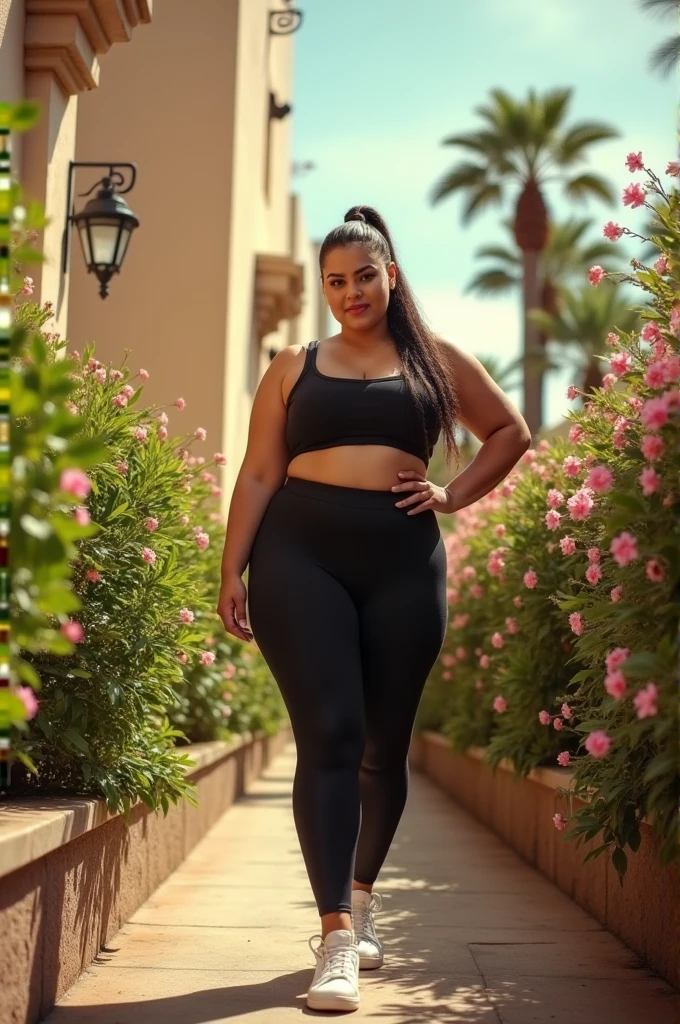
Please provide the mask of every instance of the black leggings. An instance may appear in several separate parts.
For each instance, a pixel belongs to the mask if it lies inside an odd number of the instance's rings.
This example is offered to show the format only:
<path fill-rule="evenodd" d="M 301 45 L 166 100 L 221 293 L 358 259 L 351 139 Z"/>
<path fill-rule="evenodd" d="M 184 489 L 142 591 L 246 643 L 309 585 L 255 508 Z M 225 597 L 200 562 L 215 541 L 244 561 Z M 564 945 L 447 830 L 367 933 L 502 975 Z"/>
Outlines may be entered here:
<path fill-rule="evenodd" d="M 446 556 L 436 516 L 431 509 L 411 516 L 394 505 L 410 493 L 349 488 L 290 477 L 271 500 L 254 541 L 248 579 L 250 624 L 256 641 L 277 682 L 289 713 L 298 753 L 293 795 L 294 821 L 319 914 L 351 910 L 351 878 L 371 885 L 377 878 L 404 809 L 408 785 L 407 755 L 416 713 L 425 681 L 442 648 L 447 624 Z"/>

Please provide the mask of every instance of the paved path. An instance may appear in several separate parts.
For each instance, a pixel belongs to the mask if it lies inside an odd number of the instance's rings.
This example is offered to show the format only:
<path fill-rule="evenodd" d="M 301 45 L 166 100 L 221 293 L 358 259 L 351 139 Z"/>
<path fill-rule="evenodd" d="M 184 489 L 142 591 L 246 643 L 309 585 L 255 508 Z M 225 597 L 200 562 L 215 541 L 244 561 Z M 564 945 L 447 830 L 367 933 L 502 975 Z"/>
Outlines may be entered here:
<path fill-rule="evenodd" d="M 408 807 L 377 888 L 386 896 L 378 924 L 386 941 L 387 963 L 380 972 L 362 972 L 362 1007 L 354 1014 L 319 1014 L 305 1009 L 304 998 L 314 964 L 306 941 L 318 926 L 289 808 L 295 749 L 291 747 L 223 818 L 128 923 L 47 1018 L 48 1024 L 233 1024 L 285 1024 L 303 1015 L 392 1024 L 678 1024 L 680 1012 L 673 989 L 639 964 L 635 955 L 429 782 L 414 774 Z"/>

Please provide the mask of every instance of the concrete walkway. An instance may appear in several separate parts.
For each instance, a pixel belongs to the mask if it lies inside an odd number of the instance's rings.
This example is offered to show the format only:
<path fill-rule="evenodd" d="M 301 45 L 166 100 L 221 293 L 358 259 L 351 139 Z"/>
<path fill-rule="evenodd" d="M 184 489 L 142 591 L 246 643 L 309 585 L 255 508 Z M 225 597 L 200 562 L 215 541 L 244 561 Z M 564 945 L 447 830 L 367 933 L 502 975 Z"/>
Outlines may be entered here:
<path fill-rule="evenodd" d="M 291 747 L 217 824 L 183 864 L 129 922 L 47 1018 L 48 1024 L 198 1024 L 224 1022 L 283 1024 L 302 1015 L 401 1024 L 678 1024 L 679 1009 L 673 989 L 642 966 L 634 954 L 432 785 L 414 773 L 408 807 L 377 887 L 384 895 L 384 909 L 377 922 L 386 943 L 387 962 L 380 972 L 362 972 L 362 1006 L 355 1014 L 318 1014 L 305 1009 L 304 998 L 314 965 L 306 941 L 319 927 L 292 822 L 290 796 L 295 751 Z"/>

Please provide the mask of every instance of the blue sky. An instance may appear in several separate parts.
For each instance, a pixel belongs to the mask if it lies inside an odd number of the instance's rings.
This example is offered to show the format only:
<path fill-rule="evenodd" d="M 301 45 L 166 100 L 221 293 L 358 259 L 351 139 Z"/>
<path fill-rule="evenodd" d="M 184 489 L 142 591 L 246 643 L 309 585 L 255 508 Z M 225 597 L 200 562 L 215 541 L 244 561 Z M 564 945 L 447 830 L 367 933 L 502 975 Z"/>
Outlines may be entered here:
<path fill-rule="evenodd" d="M 474 108 L 486 101 L 491 88 L 501 87 L 520 99 L 532 87 L 538 90 L 573 86 L 568 124 L 586 119 L 608 122 L 622 134 L 619 139 L 594 146 L 587 167 L 607 176 L 619 192 L 634 179 L 623 163 L 629 150 L 641 151 L 647 164 L 663 175 L 667 160 L 676 158 L 677 75 L 665 80 L 647 70 L 648 52 L 675 27 L 640 11 L 633 0 L 309 0 L 295 0 L 306 16 L 295 38 L 293 159 L 314 162 L 316 169 L 295 177 L 294 188 L 302 197 L 310 236 L 319 238 L 343 219 L 346 209 L 359 202 L 377 207 L 389 225 L 403 268 L 432 327 L 453 337 L 461 346 L 478 355 L 495 353 L 508 362 L 519 353 L 521 330 L 520 295 L 491 299 L 462 294 L 481 263 L 473 257 L 477 246 L 507 241 L 501 219 L 510 213 L 512 204 L 483 213 L 468 227 L 460 226 L 461 197 L 451 198 L 433 207 L 427 197 L 434 180 L 465 155 L 461 149 L 440 145 L 444 136 L 476 129 L 482 123 Z M 558 219 L 570 213 L 592 217 L 594 235 L 609 218 L 636 229 L 644 212 L 590 201 L 586 206 L 565 202 L 558 191 L 547 192 L 549 208 Z M 563 394 L 573 375 L 568 371 L 552 376 L 546 388 L 546 421 L 554 424 L 569 406 Z M 509 394 L 519 404 L 518 392 Z"/>

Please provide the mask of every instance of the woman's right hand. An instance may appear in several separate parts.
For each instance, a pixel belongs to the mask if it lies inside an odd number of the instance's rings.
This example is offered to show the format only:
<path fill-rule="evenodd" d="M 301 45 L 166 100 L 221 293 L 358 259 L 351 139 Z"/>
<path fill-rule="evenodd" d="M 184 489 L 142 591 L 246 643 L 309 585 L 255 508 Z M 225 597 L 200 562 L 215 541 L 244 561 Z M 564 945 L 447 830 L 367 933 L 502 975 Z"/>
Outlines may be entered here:
<path fill-rule="evenodd" d="M 237 576 L 224 578 L 220 590 L 217 608 L 217 613 L 223 623 L 225 630 L 240 639 L 250 643 L 254 637 L 247 623 L 246 610 L 247 591 L 242 579 Z"/>

